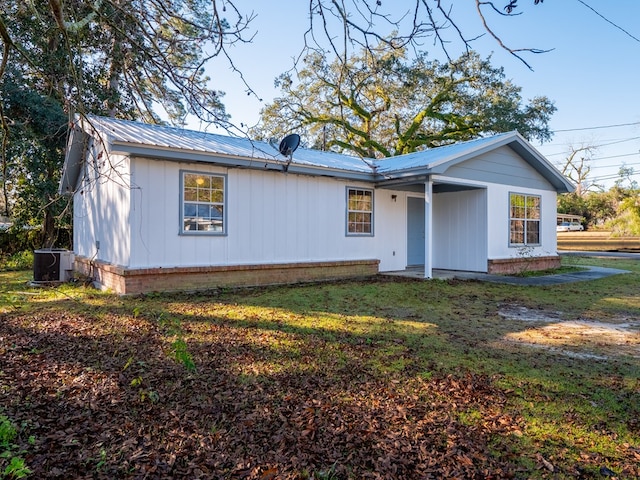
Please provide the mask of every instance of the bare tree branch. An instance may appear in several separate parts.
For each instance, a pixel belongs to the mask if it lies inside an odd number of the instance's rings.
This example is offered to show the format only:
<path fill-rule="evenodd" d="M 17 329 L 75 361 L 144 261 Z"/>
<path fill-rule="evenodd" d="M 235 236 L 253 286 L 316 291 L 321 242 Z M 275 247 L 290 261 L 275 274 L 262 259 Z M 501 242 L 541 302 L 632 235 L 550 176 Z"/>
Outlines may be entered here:
<path fill-rule="evenodd" d="M 486 31 L 493 37 L 500 46 L 502 48 L 518 59 L 531 70 L 534 70 L 531 66 L 521 55 L 522 52 L 527 52 L 535 54 L 546 53 L 554 49 L 549 49 L 545 50 L 534 48 L 523 48 L 515 49 L 507 46 L 488 24 L 481 7 L 484 5 L 488 5 L 495 11 L 502 15 L 510 16 L 515 15 L 508 10 L 509 14 L 504 14 L 497 9 L 493 3 L 479 0 L 476 0 L 476 5 L 478 14 Z"/>

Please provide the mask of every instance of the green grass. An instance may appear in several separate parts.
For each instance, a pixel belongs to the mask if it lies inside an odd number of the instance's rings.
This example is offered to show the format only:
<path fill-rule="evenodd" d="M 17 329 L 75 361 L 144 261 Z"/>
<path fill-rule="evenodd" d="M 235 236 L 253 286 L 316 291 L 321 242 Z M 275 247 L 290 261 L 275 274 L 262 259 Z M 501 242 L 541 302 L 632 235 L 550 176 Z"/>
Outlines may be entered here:
<path fill-rule="evenodd" d="M 276 406 L 286 402 L 289 394 L 280 384 L 283 378 L 335 378 L 334 398 L 348 406 L 359 400 L 363 393 L 340 382 L 377 382 L 427 405 L 447 400 L 447 392 L 435 390 L 436 381 L 449 380 L 463 389 L 466 376 L 484 381 L 501 400 L 494 407 L 481 404 L 459 405 L 452 414 L 455 422 L 470 431 L 489 430 L 487 443 L 496 458 L 507 458 L 523 471 L 521 478 L 600 478 L 599 467 L 607 467 L 625 478 L 624 472 L 632 472 L 640 455 L 640 343 L 618 349 L 604 349 L 596 343 L 575 342 L 550 349 L 543 342 L 533 346 L 507 339 L 564 321 L 585 320 L 614 325 L 640 320 L 640 262 L 633 260 L 567 258 L 563 268 L 574 269 L 588 264 L 624 269 L 632 273 L 591 281 L 544 287 L 519 286 L 459 281 L 429 281 L 385 280 L 249 289 L 223 293 L 156 295 L 123 298 L 79 287 L 31 289 L 27 286 L 28 272 L 0 272 L 0 314 L 19 316 L 25 312 L 58 315 L 77 314 L 100 325 L 102 333 L 125 339 L 132 333 L 127 326 L 134 321 L 141 334 L 155 335 L 164 353 L 183 366 L 185 379 L 209 374 L 211 351 L 225 350 L 223 370 L 237 376 L 240 386 L 269 392 Z M 556 315 L 548 322 L 511 321 L 497 314 L 503 305 L 515 305 Z M 127 374 L 144 358 L 114 347 L 111 357 L 120 355 Z M 235 428 L 219 419 L 207 425 L 207 434 L 218 436 Z M 329 464 L 312 470 L 315 478 L 341 478 Z M 102 454 L 99 466 L 107 472 L 109 459 Z M 509 422 L 509 430 L 501 431 L 498 422 Z M 152 377 L 151 367 L 145 367 L 143 378 Z M 99 445 L 95 457 L 111 447 Z"/>

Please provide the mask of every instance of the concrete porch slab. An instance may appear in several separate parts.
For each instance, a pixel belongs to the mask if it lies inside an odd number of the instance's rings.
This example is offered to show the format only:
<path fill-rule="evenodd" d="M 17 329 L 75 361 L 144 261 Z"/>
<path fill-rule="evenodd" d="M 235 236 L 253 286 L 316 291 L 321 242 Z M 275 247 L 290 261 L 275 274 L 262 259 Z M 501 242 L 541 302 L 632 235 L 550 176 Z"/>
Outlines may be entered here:
<path fill-rule="evenodd" d="M 488 274 L 479 272 L 469 272 L 461 271 L 441 270 L 433 269 L 431 278 L 445 280 L 449 279 L 468 280 L 472 280 L 519 285 L 528 285 L 535 286 L 552 285 L 598 279 L 613 275 L 631 273 L 626 270 L 589 266 L 583 266 L 584 271 L 540 276 L 526 277 Z M 424 275 L 424 268 L 420 267 L 410 267 L 405 270 L 388 272 L 381 272 L 380 275 L 385 275 L 425 280 Z"/>

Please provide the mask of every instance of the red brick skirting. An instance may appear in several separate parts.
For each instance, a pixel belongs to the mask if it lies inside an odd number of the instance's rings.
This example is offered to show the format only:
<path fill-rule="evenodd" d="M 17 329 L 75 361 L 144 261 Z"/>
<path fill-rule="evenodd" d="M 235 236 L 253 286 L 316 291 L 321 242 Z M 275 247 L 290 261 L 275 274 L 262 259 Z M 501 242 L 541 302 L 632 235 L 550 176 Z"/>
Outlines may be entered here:
<path fill-rule="evenodd" d="M 131 269 L 76 256 L 75 261 L 75 271 L 94 280 L 99 287 L 121 294 L 136 294 L 157 291 L 181 291 L 204 290 L 222 287 L 251 286 L 300 283 L 370 276 L 378 273 L 379 260 L 360 260 L 254 265 L 156 268 Z"/>
<path fill-rule="evenodd" d="M 528 257 L 504 259 L 496 259 L 488 261 L 488 273 L 493 274 L 517 274 L 529 271 L 538 271 L 559 268 L 561 263 L 560 256 L 555 256 L 533 257 Z"/>

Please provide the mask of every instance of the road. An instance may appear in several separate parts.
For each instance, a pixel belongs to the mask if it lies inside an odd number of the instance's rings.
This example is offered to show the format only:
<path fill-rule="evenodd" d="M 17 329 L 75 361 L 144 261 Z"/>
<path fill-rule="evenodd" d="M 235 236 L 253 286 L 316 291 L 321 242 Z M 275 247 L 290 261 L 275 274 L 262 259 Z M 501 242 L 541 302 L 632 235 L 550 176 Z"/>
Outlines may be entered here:
<path fill-rule="evenodd" d="M 608 251 L 564 251 L 558 251 L 559 255 L 564 256 L 574 256 L 597 257 L 620 258 L 630 258 L 640 260 L 640 252 L 630 252 Z"/>

